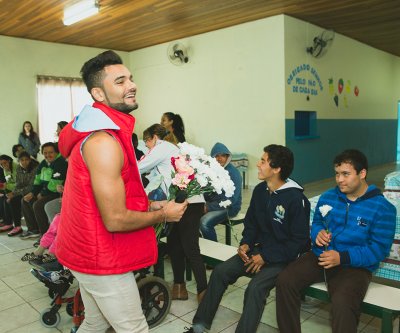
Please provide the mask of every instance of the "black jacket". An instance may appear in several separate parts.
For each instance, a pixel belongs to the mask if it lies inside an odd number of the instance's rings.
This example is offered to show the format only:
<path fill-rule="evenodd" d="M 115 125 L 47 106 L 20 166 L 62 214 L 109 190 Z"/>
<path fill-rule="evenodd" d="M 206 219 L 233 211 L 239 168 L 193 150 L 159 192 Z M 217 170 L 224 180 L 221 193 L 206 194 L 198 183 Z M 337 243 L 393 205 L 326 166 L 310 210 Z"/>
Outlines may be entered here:
<path fill-rule="evenodd" d="M 283 186 L 274 192 L 270 193 L 265 182 L 258 184 L 255 188 L 253 192 L 250 204 L 245 217 L 243 235 L 241 244 L 247 244 L 251 251 L 258 244 L 261 256 L 266 263 L 287 263 L 297 258 L 299 254 L 303 253 L 309 250 L 310 242 L 310 230 L 309 226 L 310 208 L 310 203 L 303 193 L 303 188 L 293 181 L 289 179 Z"/>

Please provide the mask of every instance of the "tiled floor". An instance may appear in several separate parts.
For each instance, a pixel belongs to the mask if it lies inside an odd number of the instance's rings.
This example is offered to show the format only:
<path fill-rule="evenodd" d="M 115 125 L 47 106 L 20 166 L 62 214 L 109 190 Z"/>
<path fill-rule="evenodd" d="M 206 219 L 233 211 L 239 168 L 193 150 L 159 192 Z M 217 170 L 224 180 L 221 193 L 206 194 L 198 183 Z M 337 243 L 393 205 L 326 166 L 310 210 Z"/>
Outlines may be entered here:
<path fill-rule="evenodd" d="M 46 287 L 31 275 L 29 264 L 20 261 L 22 255 L 33 250 L 32 245 L 33 241 L 7 237 L 7 234 L 0 234 L 0 332 L 4 333 L 8 332 L 17 333 L 60 332 L 69 333 L 72 326 L 72 318 L 66 313 L 64 305 L 60 310 L 61 321 L 57 328 L 44 328 L 39 321 L 40 312 L 49 307 L 51 301 Z M 247 278 L 241 278 L 234 285 L 229 287 L 223 298 L 210 332 L 222 332 L 227 333 L 234 332 L 242 309 L 244 291 L 248 282 Z M 173 301 L 170 312 L 162 324 L 150 331 L 156 333 L 166 333 L 183 332 L 185 326 L 189 327 L 197 306 L 195 282 L 191 281 L 187 285 L 190 292 L 189 301 Z M 326 333 L 331 332 L 329 321 L 329 305 L 309 298 L 302 307 L 301 316 L 303 333 Z M 269 298 L 257 332 L 262 333 L 278 332 L 275 316 L 275 305 L 274 290 Z M 397 169 L 397 165 L 392 164 L 370 169 L 368 176 L 369 183 L 374 183 L 383 189 L 383 179 L 384 175 Z M 368 333 L 380 332 L 380 320 L 366 315 L 362 315 L 359 327 L 359 332 Z M 334 180 L 330 179 L 305 185 L 305 193 L 309 197 L 319 194 L 334 185 Z M 172 283 L 172 274 L 170 266 L 167 260 L 165 281 Z M 245 190 L 243 195 L 244 207 L 248 206 L 251 194 L 251 190 Z M 220 242 L 224 242 L 224 230 L 222 226 L 217 228 Z M 236 235 L 239 239 L 242 226 L 238 225 L 234 227 Z M 238 245 L 233 236 L 233 245 Z M 398 325 L 393 332 L 398 332 Z M 76 287 L 70 289 L 71 294 Z"/>

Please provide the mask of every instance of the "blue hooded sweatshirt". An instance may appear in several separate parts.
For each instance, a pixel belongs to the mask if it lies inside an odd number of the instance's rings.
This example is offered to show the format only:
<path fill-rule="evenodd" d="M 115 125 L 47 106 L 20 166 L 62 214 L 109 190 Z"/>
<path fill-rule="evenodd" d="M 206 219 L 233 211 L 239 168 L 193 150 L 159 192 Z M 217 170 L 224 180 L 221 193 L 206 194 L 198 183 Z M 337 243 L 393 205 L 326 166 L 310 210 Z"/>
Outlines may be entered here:
<path fill-rule="evenodd" d="M 331 189 L 321 195 L 316 207 L 311 230 L 312 250 L 318 256 L 324 251 L 324 247 L 318 247 L 315 243 L 316 237 L 321 230 L 328 228 L 332 236 L 332 240 L 327 250 L 336 250 L 340 255 L 340 263 L 347 266 L 363 268 L 373 271 L 378 267 L 380 262 L 389 254 L 394 237 L 396 221 L 396 210 L 394 206 L 384 198 L 380 190 L 375 185 L 370 185 L 365 194 L 354 201 L 350 201 L 345 194 L 340 191 L 338 187 Z M 329 205 L 332 209 L 323 218 L 319 208 L 324 205 Z"/>
<path fill-rule="evenodd" d="M 219 203 L 226 200 L 230 200 L 231 204 L 228 208 L 228 213 L 229 217 L 236 216 L 239 212 L 241 208 L 242 198 L 241 186 L 242 182 L 242 178 L 240 172 L 230 163 L 232 156 L 231 152 L 228 149 L 224 144 L 217 142 L 213 147 L 211 151 L 211 157 L 215 158 L 214 157 L 219 154 L 224 154 L 229 155 L 228 159 L 224 167 L 228 172 L 232 181 L 233 181 L 235 188 L 233 196 L 229 198 L 225 196 L 224 192 L 218 195 L 217 193 L 213 193 L 205 195 L 206 203 L 208 211 L 214 211 L 226 209 L 218 205 Z"/>

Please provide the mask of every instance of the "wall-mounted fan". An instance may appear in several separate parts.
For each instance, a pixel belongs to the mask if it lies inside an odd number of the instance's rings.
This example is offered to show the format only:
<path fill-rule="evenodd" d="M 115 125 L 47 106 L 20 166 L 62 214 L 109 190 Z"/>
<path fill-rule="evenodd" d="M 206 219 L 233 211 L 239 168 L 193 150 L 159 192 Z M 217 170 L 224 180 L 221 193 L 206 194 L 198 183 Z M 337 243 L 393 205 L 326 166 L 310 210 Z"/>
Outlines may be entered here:
<path fill-rule="evenodd" d="M 326 53 L 327 49 L 327 48 L 332 42 L 336 33 L 332 30 L 325 30 L 318 36 L 314 37 L 312 46 L 306 48 L 307 53 L 311 54 L 314 57 L 320 57 Z"/>
<path fill-rule="evenodd" d="M 172 64 L 177 65 L 181 65 L 187 63 L 188 63 L 189 59 L 187 49 L 182 43 L 178 42 L 174 42 L 168 45 L 167 54 L 168 58 Z"/>

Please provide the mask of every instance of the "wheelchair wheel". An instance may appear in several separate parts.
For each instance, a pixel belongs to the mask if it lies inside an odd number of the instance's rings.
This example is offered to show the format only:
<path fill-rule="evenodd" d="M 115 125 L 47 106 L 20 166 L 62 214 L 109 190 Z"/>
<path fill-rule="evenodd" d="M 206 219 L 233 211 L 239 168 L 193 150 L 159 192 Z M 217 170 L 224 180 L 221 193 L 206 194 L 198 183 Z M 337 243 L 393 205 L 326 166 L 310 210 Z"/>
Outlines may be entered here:
<path fill-rule="evenodd" d="M 72 318 L 74 314 L 74 308 L 73 310 L 74 304 L 73 302 L 69 302 L 71 303 L 67 303 L 66 307 L 66 311 L 68 314 L 68 316 L 69 314 Z"/>
<path fill-rule="evenodd" d="M 40 321 L 42 325 L 48 328 L 55 327 L 60 323 L 61 319 L 61 317 L 59 313 L 57 312 L 53 313 L 51 308 L 46 308 L 48 309 L 43 310 L 40 315 Z"/>
<path fill-rule="evenodd" d="M 71 328 L 70 333 L 76 333 L 79 327 L 74 326 L 74 327 Z"/>
<path fill-rule="evenodd" d="M 141 299 L 141 304 L 144 315 L 149 326 L 149 328 L 153 328 L 163 321 L 169 312 L 171 305 L 171 294 L 169 286 L 164 280 L 158 277 L 152 276 L 148 276 L 138 281 L 138 287 Z"/>
<path fill-rule="evenodd" d="M 48 289 L 48 294 L 51 299 L 55 299 L 54 298 L 56 294 L 54 290 L 50 289 Z"/>

